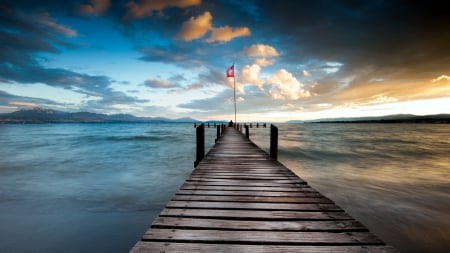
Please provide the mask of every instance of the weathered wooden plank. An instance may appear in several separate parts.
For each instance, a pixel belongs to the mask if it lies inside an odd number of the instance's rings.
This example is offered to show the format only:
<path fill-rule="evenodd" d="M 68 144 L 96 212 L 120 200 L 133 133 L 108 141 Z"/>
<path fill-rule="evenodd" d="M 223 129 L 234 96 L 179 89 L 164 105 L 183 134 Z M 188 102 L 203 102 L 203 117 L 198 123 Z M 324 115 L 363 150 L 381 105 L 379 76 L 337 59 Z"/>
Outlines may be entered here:
<path fill-rule="evenodd" d="M 246 168 L 233 169 L 221 167 L 222 168 L 211 168 L 205 169 L 201 171 L 195 171 L 191 174 L 194 175 L 212 175 L 210 174 L 219 175 L 247 175 L 268 176 L 272 175 L 277 176 L 283 175 L 292 176 L 296 176 L 296 175 L 285 171 L 279 170 L 260 169 L 250 168 L 246 169 Z M 220 170 L 222 172 L 217 172 L 216 170 Z"/>
<path fill-rule="evenodd" d="M 267 191 L 269 192 L 259 191 L 236 191 L 202 190 L 180 190 L 175 194 L 180 195 L 203 195 L 226 196 L 256 196 L 279 197 L 321 197 L 322 195 L 317 192 L 275 192 Z"/>
<path fill-rule="evenodd" d="M 208 176 L 212 175 L 217 176 L 239 176 L 250 175 L 260 177 L 277 177 L 284 176 L 295 177 L 299 178 L 295 174 L 284 171 L 286 172 L 284 172 L 280 170 L 273 170 L 271 171 L 267 169 L 251 169 L 253 170 L 241 168 L 240 170 L 227 170 L 227 168 L 212 168 L 214 169 L 210 169 L 201 171 L 195 171 L 190 175 L 193 176 Z"/>
<path fill-rule="evenodd" d="M 197 195 L 175 195 L 171 200 L 180 201 L 182 200 L 187 201 L 210 201 L 215 202 L 219 201 L 228 202 L 250 202 L 271 203 L 329 203 L 333 203 L 332 201 L 324 197 L 289 197 L 267 196 L 219 196 Z"/>
<path fill-rule="evenodd" d="M 241 186 L 245 185 L 247 186 L 268 187 L 295 187 L 306 184 L 305 182 L 295 183 L 289 183 L 263 182 L 245 182 L 245 184 L 242 183 L 244 182 L 238 181 L 229 180 L 215 181 L 198 181 L 200 180 L 194 181 L 186 180 L 186 183 L 191 184 L 215 186 Z"/>
<path fill-rule="evenodd" d="M 206 243 L 210 242 L 219 243 L 254 243 L 292 245 L 346 245 L 350 244 L 359 245 L 363 244 L 380 245 L 385 244 L 372 234 L 367 232 L 296 232 L 274 231 L 234 231 L 212 230 L 199 230 L 177 229 L 158 229 L 154 228 L 146 232 L 143 237 L 143 240 L 164 241 L 191 242 Z"/>
<path fill-rule="evenodd" d="M 328 221 L 269 221 L 235 220 L 208 219 L 194 218 L 159 217 L 152 222 L 152 228 L 188 229 L 202 229 L 225 230 L 236 230 L 259 231 L 306 231 L 313 232 L 317 231 L 340 232 L 347 232 L 352 231 L 367 232 L 367 229 L 359 222 L 352 220 Z"/>
<path fill-rule="evenodd" d="M 297 211 L 277 211 L 245 210 L 231 210 L 209 209 L 178 209 L 166 208 L 161 212 L 160 216 L 183 217 L 215 218 L 234 219 L 273 220 L 353 220 L 346 212 L 319 212 Z"/>
<path fill-rule="evenodd" d="M 230 168 L 233 169 L 231 166 L 233 165 L 237 165 L 239 166 L 235 169 L 242 168 L 247 168 L 252 169 L 250 168 L 259 169 L 284 169 L 286 168 L 282 165 L 278 163 L 271 163 L 267 161 L 261 160 L 253 161 L 253 159 L 250 163 L 249 160 L 244 161 L 230 160 L 223 160 L 219 164 L 216 159 L 209 159 L 207 156 L 202 162 L 201 167 L 195 169 L 200 169 L 198 170 L 209 168 L 219 168 L 225 166 L 230 166 Z"/>
<path fill-rule="evenodd" d="M 228 176 L 224 175 L 193 175 L 188 179 L 191 180 L 211 180 L 218 179 L 247 180 L 255 181 L 258 180 L 272 180 L 270 181 L 277 180 L 287 180 L 298 181 L 298 178 L 293 176 L 259 176 L 243 175 L 237 176 L 239 175 L 232 175 Z"/>
<path fill-rule="evenodd" d="M 210 163 L 207 161 L 203 160 L 201 165 L 200 165 L 195 169 L 200 171 L 203 170 L 220 170 L 227 171 L 225 170 L 234 171 L 242 171 L 246 170 L 263 171 L 283 171 L 283 167 L 281 166 L 270 166 L 270 164 L 265 163 L 253 164 L 249 164 L 245 165 L 240 162 L 234 162 L 232 163 L 224 161 L 220 163 L 216 162 L 217 163 Z"/>
<path fill-rule="evenodd" d="M 222 167 L 212 168 L 208 167 L 207 169 L 204 169 L 200 171 L 195 171 L 191 174 L 194 175 L 212 175 L 210 174 L 219 175 L 247 175 L 268 176 L 272 175 L 277 176 L 283 175 L 290 176 L 296 176 L 295 174 L 281 170 L 282 169 L 276 169 L 272 170 L 272 169 L 257 168 L 251 167 L 253 168 L 230 168 Z"/>
<path fill-rule="evenodd" d="M 214 182 L 225 182 L 236 183 L 240 183 L 243 185 L 250 182 L 267 183 L 292 184 L 295 183 L 304 183 L 304 181 L 299 179 L 283 180 L 284 179 L 279 180 L 261 179 L 254 179 L 256 180 L 248 179 L 225 179 L 205 178 L 189 178 L 186 180 L 191 182 L 195 181 Z"/>
<path fill-rule="evenodd" d="M 323 246 L 300 246 L 278 245 L 244 245 L 201 243 L 186 243 L 164 242 L 156 242 L 140 241 L 135 245 L 131 251 L 131 253 L 159 253 L 163 252 L 180 253 L 190 252 L 203 253 L 231 253 L 229 252 L 238 253 L 318 253 L 394 253 L 398 252 L 395 249 L 389 246 L 367 245 Z"/>
<path fill-rule="evenodd" d="M 284 167 L 280 165 L 276 165 L 265 162 L 256 163 L 250 164 L 245 164 L 242 162 L 238 162 L 234 161 L 233 163 L 227 162 L 222 163 L 212 162 L 212 161 L 209 163 L 206 161 L 201 164 L 201 167 L 197 167 L 196 170 L 200 172 L 204 170 L 211 170 L 228 169 L 233 171 L 254 170 L 258 171 L 259 170 L 264 171 L 262 170 L 273 171 L 286 171 Z"/>
<path fill-rule="evenodd" d="M 165 206 L 168 208 L 186 208 L 209 209 L 239 209 L 262 210 L 284 210 L 307 211 L 342 211 L 341 208 L 333 204 L 316 204 L 318 203 L 310 204 L 304 204 L 274 203 L 268 203 L 246 202 L 215 202 L 193 201 L 176 201 L 172 200 Z"/>
<path fill-rule="evenodd" d="M 209 155 L 209 159 L 216 159 L 225 158 L 230 159 L 228 158 L 239 159 L 257 159 L 266 160 L 266 156 L 262 154 L 248 153 L 244 154 L 244 153 L 235 154 L 234 152 L 227 153 L 221 152 L 223 153 L 212 153 Z"/>
<path fill-rule="evenodd" d="M 277 192 L 317 192 L 316 190 L 306 185 L 302 185 L 297 187 L 267 187 L 261 186 L 263 187 L 257 186 L 230 186 L 200 185 L 186 183 L 182 185 L 181 189 L 186 190 L 212 190 L 235 191 L 254 191 Z"/>
<path fill-rule="evenodd" d="M 266 178 L 275 179 L 272 177 L 284 177 L 282 178 L 289 177 L 297 177 L 293 174 L 284 172 L 251 172 L 247 171 L 235 172 L 225 172 L 209 171 L 207 172 L 195 172 L 191 174 L 191 177 L 203 177 L 212 176 L 216 177 L 219 176 L 234 177 L 239 176 L 237 177 L 244 176 L 248 177 L 246 176 L 262 177 Z"/>

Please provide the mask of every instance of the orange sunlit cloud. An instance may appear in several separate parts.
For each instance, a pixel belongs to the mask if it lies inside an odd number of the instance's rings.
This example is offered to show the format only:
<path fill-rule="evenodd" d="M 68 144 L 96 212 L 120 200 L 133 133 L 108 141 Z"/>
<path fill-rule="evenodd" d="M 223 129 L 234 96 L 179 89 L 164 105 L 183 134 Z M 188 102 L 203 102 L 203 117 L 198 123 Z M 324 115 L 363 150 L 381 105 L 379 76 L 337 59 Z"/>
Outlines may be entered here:
<path fill-rule="evenodd" d="M 210 12 L 206 11 L 202 15 L 195 17 L 191 17 L 188 21 L 184 22 L 178 36 L 185 41 L 190 41 L 198 39 L 202 37 L 209 32 L 211 33 L 209 37 L 206 40 L 207 43 L 218 42 L 224 43 L 234 39 L 235 38 L 245 36 L 250 36 L 251 33 L 249 28 L 245 27 L 234 28 L 227 26 L 217 28 L 213 26 L 212 21 L 213 17 Z"/>
<path fill-rule="evenodd" d="M 273 47 L 269 45 L 260 44 L 256 44 L 244 49 L 244 54 L 245 52 L 248 56 L 255 57 L 259 56 L 266 57 L 275 57 L 279 56 L 279 52 Z"/>
<path fill-rule="evenodd" d="M 209 43 L 214 42 L 227 42 L 234 39 L 234 38 L 246 36 L 250 36 L 251 34 L 250 29 L 246 27 L 242 27 L 234 28 L 227 26 L 223 26 L 225 27 L 213 28 L 212 31 L 211 36 L 205 41 Z"/>
<path fill-rule="evenodd" d="M 203 37 L 208 31 L 212 29 L 212 18 L 213 18 L 210 12 L 205 12 L 205 13 L 197 17 L 196 18 L 192 17 L 187 21 L 183 23 L 179 36 L 182 39 L 186 41 L 190 41 Z"/>

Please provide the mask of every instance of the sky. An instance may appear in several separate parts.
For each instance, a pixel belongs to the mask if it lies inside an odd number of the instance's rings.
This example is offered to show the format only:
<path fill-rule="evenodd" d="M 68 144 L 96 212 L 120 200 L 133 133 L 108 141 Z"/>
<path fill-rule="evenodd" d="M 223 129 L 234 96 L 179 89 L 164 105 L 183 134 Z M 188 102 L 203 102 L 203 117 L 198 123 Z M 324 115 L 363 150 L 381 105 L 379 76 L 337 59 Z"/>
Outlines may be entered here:
<path fill-rule="evenodd" d="M 450 16 L 445 1 L 348 0 L 308 1 L 278 0 L 80 0 L 74 1 L 44 0 L 1 0 L 0 8 L 0 114 L 35 107 L 73 112 L 82 111 L 110 114 L 127 113 L 138 116 L 175 118 L 190 117 L 201 120 L 234 120 L 234 90 L 236 94 L 237 120 L 242 122 L 257 121 L 281 122 L 289 120 L 306 120 L 322 118 L 370 116 L 398 114 L 414 114 L 418 115 L 450 113 Z M 227 69 L 234 64 L 236 77 L 226 77 Z"/>

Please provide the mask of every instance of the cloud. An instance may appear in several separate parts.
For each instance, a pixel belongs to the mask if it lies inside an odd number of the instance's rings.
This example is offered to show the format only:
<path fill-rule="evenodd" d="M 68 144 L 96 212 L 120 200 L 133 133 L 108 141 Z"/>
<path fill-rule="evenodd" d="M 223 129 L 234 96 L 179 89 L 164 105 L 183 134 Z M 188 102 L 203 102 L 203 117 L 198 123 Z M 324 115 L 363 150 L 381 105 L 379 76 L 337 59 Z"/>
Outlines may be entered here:
<path fill-rule="evenodd" d="M 214 69 L 209 69 L 206 71 L 204 71 L 198 74 L 197 79 L 197 81 L 190 84 L 187 87 L 188 90 L 197 90 L 209 87 L 218 86 L 226 86 L 230 83 L 229 82 L 226 77 L 224 72 L 221 72 Z M 229 86 L 227 87 L 231 87 L 233 86 Z"/>
<path fill-rule="evenodd" d="M 111 89 L 107 89 L 109 90 L 101 97 L 97 99 L 93 99 L 85 101 L 76 109 L 79 111 L 87 111 L 92 112 L 109 114 L 114 113 L 132 113 L 136 110 L 138 110 L 146 106 L 142 105 L 151 101 L 147 99 L 141 99 L 134 97 L 129 96 L 124 93 L 119 91 L 115 91 Z"/>
<path fill-rule="evenodd" d="M 222 43 L 230 41 L 237 37 L 250 36 L 251 34 L 250 29 L 246 27 L 232 28 L 228 26 L 224 26 L 224 27 L 217 28 L 213 28 L 212 31 L 211 36 L 205 41 L 209 43 L 216 42 L 222 42 Z"/>
<path fill-rule="evenodd" d="M 303 84 L 294 77 L 291 73 L 284 69 L 279 70 L 274 74 L 268 78 L 261 78 L 261 67 L 255 63 L 251 65 L 247 65 L 242 68 L 240 72 L 240 83 L 247 85 L 255 86 L 266 93 L 266 94 L 270 94 L 273 99 L 280 100 L 297 100 L 301 98 L 309 97 L 311 96 L 311 92 L 305 89 Z M 243 86 L 238 86 L 240 91 L 243 93 Z"/>
<path fill-rule="evenodd" d="M 269 91 L 273 99 L 280 99 L 284 100 L 285 99 L 296 100 L 300 98 L 307 97 L 311 96 L 310 92 L 305 90 L 303 87 L 304 85 L 297 80 L 293 75 L 284 69 L 281 69 L 267 80 L 267 83 L 273 84 Z"/>
<path fill-rule="evenodd" d="M 77 36 L 77 31 L 74 30 L 66 26 L 58 24 L 56 22 L 50 15 L 49 13 L 43 13 L 37 17 L 37 21 L 44 26 L 44 29 L 48 29 L 60 34 L 62 34 L 68 37 L 73 37 Z"/>
<path fill-rule="evenodd" d="M 241 82 L 245 84 L 251 84 L 260 87 L 264 84 L 265 81 L 261 79 L 260 78 L 261 67 L 256 64 L 252 64 L 254 65 L 247 65 L 243 67 L 240 73 L 241 77 L 240 83 Z"/>
<path fill-rule="evenodd" d="M 213 17 L 208 10 L 201 15 L 197 17 L 192 17 L 187 21 L 183 23 L 181 30 L 178 35 L 178 37 L 185 41 L 190 41 L 198 39 L 203 37 L 209 32 L 211 32 L 210 36 L 205 40 L 208 43 L 219 42 L 224 43 L 232 40 L 237 37 L 248 36 L 251 34 L 250 29 L 246 27 L 233 28 L 229 26 L 217 27 L 219 28 L 213 26 L 212 21 Z"/>
<path fill-rule="evenodd" d="M 111 4 L 110 0 L 90 0 L 90 4 L 84 4 L 79 7 L 79 12 L 82 14 L 89 15 L 100 16 L 106 12 L 109 8 Z"/>
<path fill-rule="evenodd" d="M 180 74 L 176 74 L 176 75 L 171 76 L 168 80 L 172 82 L 183 82 L 188 80 L 184 77 L 184 76 Z"/>
<path fill-rule="evenodd" d="M 165 63 L 172 64 L 180 66 L 185 69 L 194 69 L 208 65 L 210 61 L 215 60 L 219 61 L 219 58 L 210 59 L 215 56 L 220 54 L 220 52 L 215 51 L 211 48 L 198 48 L 195 44 L 191 43 L 175 43 L 162 46 L 154 46 L 144 47 L 137 49 L 142 55 L 137 59 L 144 61 L 152 62 Z"/>
<path fill-rule="evenodd" d="M 313 61 L 325 63 L 337 62 L 342 65 L 334 67 L 328 63 L 326 74 L 332 76 L 334 84 L 327 81 L 327 85 L 336 87 L 335 93 L 343 92 L 349 88 L 342 88 L 341 83 L 345 83 L 350 77 L 360 77 L 349 83 L 350 86 L 364 86 L 369 84 L 368 80 L 380 80 L 384 78 L 387 90 L 395 90 L 400 86 L 404 94 L 419 96 L 428 92 L 423 92 L 427 85 L 423 85 L 421 90 L 415 87 L 416 81 L 426 82 L 436 77 L 438 73 L 447 73 L 450 68 L 450 33 L 444 33 L 450 24 L 450 19 L 446 11 L 445 4 L 428 2 L 417 2 L 405 5 L 400 1 L 383 1 L 379 2 L 363 1 L 354 2 L 342 1 L 335 1 L 331 3 L 319 1 L 302 3 L 302 8 L 295 8 L 296 4 L 281 3 L 277 5 L 263 2 L 260 7 L 266 20 L 270 20 L 272 27 L 265 30 L 266 34 L 277 34 L 278 42 L 277 47 L 283 48 L 283 55 L 277 60 L 287 64 L 306 65 Z M 320 79 L 314 71 L 314 79 L 323 87 Z M 368 68 L 373 68 L 370 73 L 364 72 Z M 414 88 L 408 90 L 409 85 Z"/>
<path fill-rule="evenodd" d="M 244 53 L 251 57 L 261 57 L 259 56 L 266 57 L 275 57 L 279 56 L 279 54 L 277 50 L 273 47 L 268 45 L 260 44 L 256 44 L 244 49 Z"/>
<path fill-rule="evenodd" d="M 216 69 L 209 69 L 209 70 L 205 72 L 199 73 L 198 78 L 199 81 L 206 84 L 211 84 L 224 85 L 227 79 L 224 70 L 223 72 L 215 70 Z"/>
<path fill-rule="evenodd" d="M 265 58 L 257 58 L 256 60 L 255 58 L 254 64 L 261 66 L 268 66 L 274 64 L 274 60 L 270 60 Z"/>
<path fill-rule="evenodd" d="M 283 100 L 273 100 L 270 95 L 256 86 L 246 86 L 245 89 L 246 96 L 239 95 L 236 97 L 237 103 L 238 121 L 242 120 L 245 121 L 249 119 L 246 115 L 259 115 L 258 118 L 265 118 L 269 121 L 274 120 L 265 113 L 287 111 L 286 102 Z M 187 103 L 179 104 L 179 108 L 194 110 L 195 115 L 199 115 L 196 117 L 204 117 L 218 119 L 222 120 L 234 116 L 234 110 L 233 91 L 229 89 L 220 92 L 209 98 L 193 100 Z"/>
<path fill-rule="evenodd" d="M 184 8 L 200 5 L 202 1 L 200 0 L 142 0 L 137 3 L 135 1 L 131 1 L 126 4 L 128 10 L 126 16 L 138 19 L 153 15 L 155 12 L 159 12 L 167 8 L 171 7 Z"/>
<path fill-rule="evenodd" d="M 159 62 L 173 63 L 178 62 L 182 62 L 186 60 L 187 56 L 183 54 L 181 48 L 167 46 L 169 47 L 164 47 L 154 46 L 156 47 L 152 47 L 140 48 L 139 51 L 144 55 L 139 58 L 139 59 L 144 61 Z"/>
<path fill-rule="evenodd" d="M 19 96 L 8 93 L 1 90 L 0 91 L 0 107 L 5 107 L 9 109 L 9 111 L 13 111 L 22 108 L 36 107 L 39 106 L 44 107 L 42 106 L 48 107 L 67 106 L 67 104 L 64 104 L 58 103 L 54 101 L 46 99 L 36 98 L 24 96 Z"/>
<path fill-rule="evenodd" d="M 5 29 L 0 30 L 0 43 L 4 49 L 0 51 L 0 75 L 2 82 L 13 84 L 34 85 L 38 83 L 53 87 L 70 90 L 82 94 L 86 95 L 87 99 L 95 99 L 100 103 L 107 105 L 120 104 L 126 103 L 131 104 L 144 103 L 149 101 L 147 100 L 129 96 L 122 92 L 115 91 L 111 86 L 115 81 L 107 76 L 101 75 L 91 75 L 62 68 L 47 68 L 41 64 L 42 60 L 41 53 L 48 53 L 55 54 L 60 52 L 59 48 L 64 47 L 74 48 L 69 42 L 63 41 L 67 37 L 71 37 L 76 36 L 76 31 L 66 26 L 57 23 L 48 12 L 40 12 L 37 14 L 30 14 L 12 9 L 7 10 L 0 8 L 3 18 L 0 19 L 0 26 Z M 19 97 L 10 99 L 10 101 L 16 101 L 16 106 L 20 103 L 31 103 L 52 105 L 55 106 L 59 105 L 55 101 Z"/>
<path fill-rule="evenodd" d="M 431 80 L 431 82 L 435 83 L 436 82 L 443 81 L 441 80 L 450 81 L 450 76 L 444 75 L 442 75 L 436 78 Z"/>
<path fill-rule="evenodd" d="M 0 14 L 4 17 L 0 19 L 0 27 L 4 28 L 0 32 L 0 44 L 2 44 L 2 49 L 0 52 L 1 64 L 9 63 L 10 68 L 16 65 L 33 65 L 37 64 L 32 55 L 39 52 L 56 53 L 60 52 L 60 48 L 73 48 L 77 47 L 64 39 L 76 36 L 77 32 L 72 28 L 59 24 L 52 18 L 50 14 L 46 12 L 32 13 L 28 13 L 11 9 L 6 9 L 0 8 Z"/>
<path fill-rule="evenodd" d="M 147 87 L 159 89 L 164 89 L 175 88 L 179 86 L 177 85 L 171 84 L 169 81 L 165 80 L 151 79 L 147 79 L 144 83 Z"/>
<path fill-rule="evenodd" d="M 244 48 L 243 53 L 250 57 L 260 57 L 255 59 L 254 64 L 256 64 L 260 66 L 268 66 L 274 64 L 274 62 L 273 58 L 277 57 L 280 55 L 278 51 L 273 47 L 268 45 L 262 44 L 255 44 L 245 49 Z"/>
<path fill-rule="evenodd" d="M 207 11 L 208 12 L 205 12 L 201 15 L 196 18 L 192 17 L 187 21 L 183 23 L 179 36 L 182 39 L 186 41 L 190 41 L 203 37 L 208 31 L 212 29 L 212 17 L 211 13 Z"/>

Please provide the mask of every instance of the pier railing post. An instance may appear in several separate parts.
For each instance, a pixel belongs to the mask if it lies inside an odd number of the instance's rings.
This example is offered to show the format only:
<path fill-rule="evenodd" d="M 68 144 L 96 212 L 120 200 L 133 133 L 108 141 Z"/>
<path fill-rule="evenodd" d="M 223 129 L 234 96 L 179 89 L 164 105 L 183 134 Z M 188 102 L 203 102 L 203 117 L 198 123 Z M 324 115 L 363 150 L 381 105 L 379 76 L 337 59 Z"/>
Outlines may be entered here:
<path fill-rule="evenodd" d="M 278 128 L 275 126 L 271 124 L 270 135 L 270 158 L 276 160 L 277 160 L 278 144 Z"/>
<path fill-rule="evenodd" d="M 249 126 L 247 125 L 245 125 L 245 135 L 248 140 L 249 138 Z"/>
<path fill-rule="evenodd" d="M 194 163 L 194 167 L 196 167 L 204 157 L 205 153 L 205 138 L 204 129 L 205 125 L 203 124 L 202 124 L 196 128 L 196 159 Z"/>
<path fill-rule="evenodd" d="M 221 128 L 218 124 L 217 126 L 217 132 L 215 141 L 216 143 L 219 139 L 221 135 Z"/>

